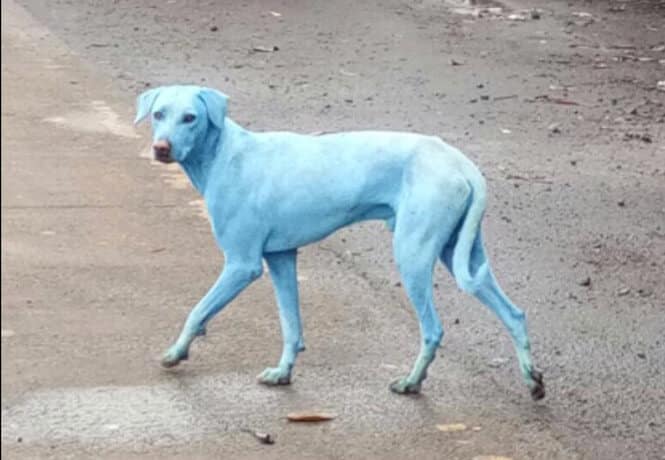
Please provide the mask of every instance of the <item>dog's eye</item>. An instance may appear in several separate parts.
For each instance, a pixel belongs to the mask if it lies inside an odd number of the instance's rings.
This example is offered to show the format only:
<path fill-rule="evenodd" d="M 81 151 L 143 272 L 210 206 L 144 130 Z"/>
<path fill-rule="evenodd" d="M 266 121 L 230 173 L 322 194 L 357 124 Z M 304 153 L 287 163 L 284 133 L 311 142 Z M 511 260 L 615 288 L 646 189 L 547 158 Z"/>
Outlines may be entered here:
<path fill-rule="evenodd" d="M 185 116 L 184 114 L 183 121 L 185 123 L 192 123 L 196 118 L 196 116 L 192 114 L 186 114 Z"/>
<path fill-rule="evenodd" d="M 154 113 L 153 116 L 155 120 L 159 120 L 163 119 L 164 116 L 162 112 L 160 111 L 158 111 Z"/>

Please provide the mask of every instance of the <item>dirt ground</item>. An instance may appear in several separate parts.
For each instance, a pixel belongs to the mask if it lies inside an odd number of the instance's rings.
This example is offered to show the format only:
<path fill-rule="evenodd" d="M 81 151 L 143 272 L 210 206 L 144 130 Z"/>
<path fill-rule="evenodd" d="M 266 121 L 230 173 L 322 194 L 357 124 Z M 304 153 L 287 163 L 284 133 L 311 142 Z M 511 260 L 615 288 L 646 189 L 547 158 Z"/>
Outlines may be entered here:
<path fill-rule="evenodd" d="M 474 2 L 414 1 L 132 1 L 10 0 L 2 2 L 2 454 L 8 458 L 243 458 L 648 459 L 665 458 L 665 82 L 665 18 L 663 1 Z M 380 222 L 351 227 L 302 251 L 299 270 L 307 351 L 299 358 L 291 388 L 271 389 L 256 385 L 255 375 L 278 359 L 282 343 L 269 279 L 261 278 L 210 325 L 208 336 L 194 346 L 190 361 L 172 373 L 160 370 L 156 359 L 175 336 L 187 312 L 213 282 L 223 262 L 215 246 L 198 197 L 178 170 L 145 159 L 148 129 L 132 127 L 134 97 L 146 88 L 180 81 L 216 87 L 230 96 L 229 116 L 255 130 L 332 131 L 350 129 L 394 129 L 436 134 L 465 151 L 485 172 L 491 192 L 484 230 L 495 273 L 507 292 L 527 313 L 535 361 L 544 372 L 548 395 L 543 402 L 533 403 L 520 379 L 509 336 L 485 308 L 457 290 L 447 273 L 437 268 L 436 301 L 447 334 L 419 398 L 391 395 L 387 383 L 407 371 L 418 349 L 418 324 L 401 290 L 391 257 L 390 236 Z M 286 412 L 305 409 L 333 411 L 337 419 L 317 426 L 288 424 Z M 241 429 L 268 431 L 277 439 L 271 447 L 260 444 Z M 465 430 L 442 433 L 436 425 L 463 423 Z"/>

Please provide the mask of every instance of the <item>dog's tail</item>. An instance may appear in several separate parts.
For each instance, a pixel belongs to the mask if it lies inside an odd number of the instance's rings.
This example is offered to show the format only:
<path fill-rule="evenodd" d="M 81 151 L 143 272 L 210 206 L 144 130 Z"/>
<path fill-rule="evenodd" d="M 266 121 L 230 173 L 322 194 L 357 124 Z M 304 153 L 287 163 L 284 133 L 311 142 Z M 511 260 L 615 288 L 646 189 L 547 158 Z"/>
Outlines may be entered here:
<path fill-rule="evenodd" d="M 486 274 L 489 270 L 489 265 L 484 256 L 472 265 L 472 255 L 478 246 L 482 253 L 482 246 L 480 227 L 486 204 L 486 185 L 483 177 L 479 175 L 468 181 L 471 191 L 467 208 L 458 231 L 452 258 L 452 272 L 460 289 L 472 293 L 476 291 L 478 283 Z"/>

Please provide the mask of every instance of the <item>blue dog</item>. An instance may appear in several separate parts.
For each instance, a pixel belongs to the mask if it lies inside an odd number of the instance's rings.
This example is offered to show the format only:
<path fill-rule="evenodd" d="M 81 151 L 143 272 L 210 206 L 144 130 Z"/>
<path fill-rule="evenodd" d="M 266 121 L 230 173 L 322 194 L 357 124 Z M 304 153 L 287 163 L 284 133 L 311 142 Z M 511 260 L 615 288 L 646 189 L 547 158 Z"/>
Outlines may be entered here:
<path fill-rule="evenodd" d="M 138 97 L 136 123 L 151 115 L 154 158 L 162 163 L 178 162 L 200 194 L 204 197 L 216 241 L 225 254 L 225 265 L 220 277 L 190 313 L 179 337 L 162 358 L 162 366 L 171 367 L 188 358 L 190 343 L 204 333 L 207 322 L 262 273 L 262 259 L 266 260 L 275 288 L 283 337 L 283 352 L 277 368 L 268 368 L 257 377 L 262 384 L 289 385 L 296 356 L 304 347 L 301 325 L 296 270 L 297 248 L 322 239 L 340 228 L 361 220 L 384 219 L 393 234 L 394 256 L 408 296 L 419 318 L 422 338 L 421 350 L 409 375 L 392 383 L 390 389 L 399 394 L 418 393 L 444 333 L 433 302 L 433 268 L 440 259 L 452 274 L 461 289 L 472 294 L 497 314 L 512 336 L 522 374 L 535 400 L 545 395 L 542 375 L 532 364 L 524 314 L 503 293 L 491 272 L 484 249 L 480 229 L 486 202 L 486 183 L 476 166 L 459 151 L 436 137 L 398 132 L 351 132 L 313 136 L 284 132 L 250 133 L 227 117 L 227 96 L 215 90 L 196 86 L 168 86 L 148 90 Z"/>

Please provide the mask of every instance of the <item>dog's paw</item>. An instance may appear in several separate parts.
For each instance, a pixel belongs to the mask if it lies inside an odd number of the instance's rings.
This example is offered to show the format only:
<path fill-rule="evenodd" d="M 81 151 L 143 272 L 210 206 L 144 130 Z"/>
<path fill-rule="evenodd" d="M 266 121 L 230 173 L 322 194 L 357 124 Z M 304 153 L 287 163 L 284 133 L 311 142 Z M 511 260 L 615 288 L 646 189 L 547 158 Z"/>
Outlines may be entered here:
<path fill-rule="evenodd" d="M 177 366 L 180 362 L 188 359 L 188 354 L 186 350 L 183 354 L 177 350 L 173 349 L 169 349 L 162 358 L 160 362 L 161 366 L 165 368 L 171 368 Z"/>
<path fill-rule="evenodd" d="M 271 386 L 276 385 L 290 385 L 290 373 L 286 372 L 282 369 L 278 368 L 267 368 L 260 374 L 257 377 L 258 382 L 262 384 Z"/>
<path fill-rule="evenodd" d="M 542 400 L 545 396 L 545 388 L 543 380 L 543 374 L 539 371 L 534 369 L 530 371 L 530 376 L 534 383 L 530 390 L 532 398 L 535 401 Z"/>
<path fill-rule="evenodd" d="M 406 378 L 405 378 L 392 382 L 389 387 L 392 392 L 398 394 L 416 394 L 420 393 L 421 389 L 421 383 L 415 383 L 411 382 Z"/>

